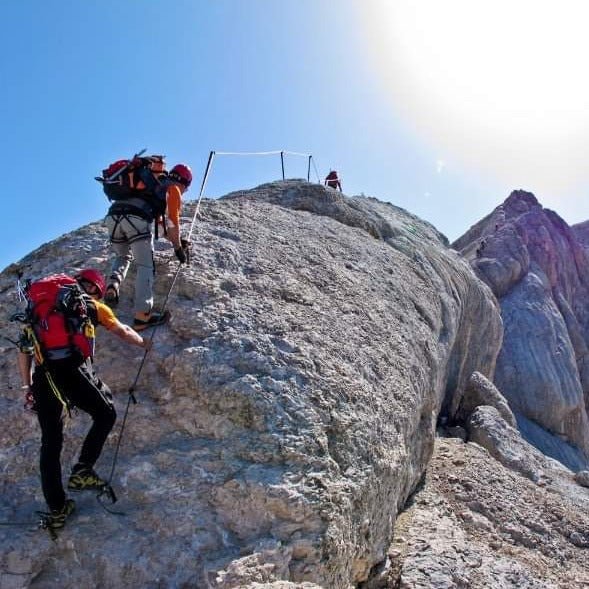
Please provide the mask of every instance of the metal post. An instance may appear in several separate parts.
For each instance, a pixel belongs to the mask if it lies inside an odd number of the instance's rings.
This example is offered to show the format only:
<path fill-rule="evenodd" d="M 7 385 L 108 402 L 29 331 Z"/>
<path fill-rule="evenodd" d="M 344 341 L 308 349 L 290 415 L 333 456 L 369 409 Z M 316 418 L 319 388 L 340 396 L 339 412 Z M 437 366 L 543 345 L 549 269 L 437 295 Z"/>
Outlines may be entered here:
<path fill-rule="evenodd" d="M 200 194 L 199 192 L 199 197 L 201 197 L 204 191 L 204 190 L 209 173 L 213 160 L 215 153 L 215 151 L 210 151 L 210 152 L 206 168 L 201 185 Z"/>
<path fill-rule="evenodd" d="M 284 161 L 284 151 L 281 151 L 280 154 L 281 158 L 282 176 L 283 181 L 285 180 L 285 176 Z"/>
<path fill-rule="evenodd" d="M 310 179 L 310 173 L 311 163 L 312 155 L 309 155 L 308 158 L 308 167 L 307 180 L 309 183 Z"/>

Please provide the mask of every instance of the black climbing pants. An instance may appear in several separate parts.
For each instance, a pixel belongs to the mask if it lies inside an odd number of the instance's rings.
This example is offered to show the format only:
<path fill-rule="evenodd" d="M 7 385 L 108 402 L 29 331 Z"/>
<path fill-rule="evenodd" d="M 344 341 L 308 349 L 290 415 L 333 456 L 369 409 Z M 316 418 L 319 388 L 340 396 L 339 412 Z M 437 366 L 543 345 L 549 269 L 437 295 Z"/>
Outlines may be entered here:
<path fill-rule="evenodd" d="M 58 392 L 54 391 L 43 368 L 36 367 L 33 376 L 32 390 L 42 435 L 40 454 L 40 467 L 42 488 L 45 499 L 50 509 L 60 509 L 65 501 L 60 458 L 63 441 L 63 428 L 64 406 L 58 395 L 70 406 L 76 407 L 89 414 L 92 419 L 92 425 L 84 441 L 78 461 L 92 467 L 98 459 L 108 435 L 115 423 L 116 415 L 109 388 L 97 377 L 92 367 L 87 363 L 80 365 L 62 361 L 52 364 L 49 371 Z"/>

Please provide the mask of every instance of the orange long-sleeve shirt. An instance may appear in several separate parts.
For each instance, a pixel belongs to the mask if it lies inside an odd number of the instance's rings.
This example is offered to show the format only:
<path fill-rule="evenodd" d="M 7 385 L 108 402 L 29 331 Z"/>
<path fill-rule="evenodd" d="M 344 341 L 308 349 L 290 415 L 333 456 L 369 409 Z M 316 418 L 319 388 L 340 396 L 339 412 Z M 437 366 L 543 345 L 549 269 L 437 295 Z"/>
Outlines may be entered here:
<path fill-rule="evenodd" d="M 182 193 L 179 186 L 176 184 L 172 184 L 167 188 L 166 195 L 166 215 L 172 225 L 179 228 L 180 226 L 181 198 Z"/>

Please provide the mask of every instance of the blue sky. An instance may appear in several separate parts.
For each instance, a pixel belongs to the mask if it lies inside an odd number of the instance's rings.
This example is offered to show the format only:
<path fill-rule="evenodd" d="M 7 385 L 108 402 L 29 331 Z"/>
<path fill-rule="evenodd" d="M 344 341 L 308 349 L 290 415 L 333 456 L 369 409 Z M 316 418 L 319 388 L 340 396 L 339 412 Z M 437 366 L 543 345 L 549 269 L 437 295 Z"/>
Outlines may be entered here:
<path fill-rule="evenodd" d="M 480 15 L 464 0 L 432 1 L 336 0 L 4 0 L 0 25 L 2 98 L 0 102 L 0 148 L 5 177 L 2 199 L 6 220 L 0 268 L 14 262 L 39 245 L 105 215 L 108 203 L 94 177 L 110 162 L 147 147 L 149 152 L 166 154 L 169 165 L 183 160 L 192 166 L 196 179 L 189 197 L 196 197 L 209 151 L 250 151 L 285 150 L 312 153 L 322 178 L 331 166 L 340 170 L 345 194 L 364 194 L 390 201 L 429 221 L 453 241 L 518 187 L 528 189 L 571 224 L 589 218 L 585 164 L 588 131 L 586 75 L 579 60 L 587 54 L 585 46 L 571 44 L 581 20 L 582 2 L 563 0 L 557 14 L 551 6 L 521 0 L 521 12 L 498 0 L 492 13 Z M 217 158 L 205 195 L 210 197 L 280 178 L 280 158 Z M 287 177 L 306 177 L 305 158 L 286 158 Z M 550 53 L 543 48 L 552 39 Z"/>

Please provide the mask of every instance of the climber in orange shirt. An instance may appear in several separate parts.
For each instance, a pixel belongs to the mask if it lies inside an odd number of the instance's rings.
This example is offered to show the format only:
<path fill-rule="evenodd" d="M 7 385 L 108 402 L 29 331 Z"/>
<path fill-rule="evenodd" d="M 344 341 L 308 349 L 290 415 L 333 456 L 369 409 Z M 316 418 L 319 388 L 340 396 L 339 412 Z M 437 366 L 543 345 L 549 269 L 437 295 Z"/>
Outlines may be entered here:
<path fill-rule="evenodd" d="M 166 322 L 169 317 L 169 312 L 161 313 L 153 311 L 153 286 L 155 271 L 153 255 L 154 249 L 154 226 L 157 238 L 159 226 L 163 228 L 165 237 L 172 243 L 176 256 L 181 263 L 187 263 L 187 243 L 182 240 L 180 230 L 181 197 L 191 184 L 192 172 L 187 164 L 176 164 L 166 177 L 165 214 L 161 216 L 153 202 L 148 199 L 137 197 L 116 200 L 111 206 L 105 219 L 105 223 L 109 231 L 111 247 L 115 255 L 112 265 L 104 302 L 112 306 L 118 303 L 120 285 L 125 278 L 132 259 L 137 267 L 134 298 L 134 317 L 133 328 L 138 331 Z"/>

